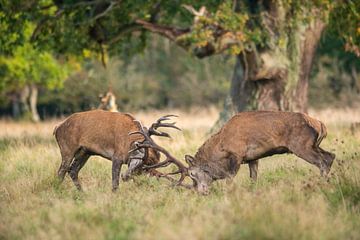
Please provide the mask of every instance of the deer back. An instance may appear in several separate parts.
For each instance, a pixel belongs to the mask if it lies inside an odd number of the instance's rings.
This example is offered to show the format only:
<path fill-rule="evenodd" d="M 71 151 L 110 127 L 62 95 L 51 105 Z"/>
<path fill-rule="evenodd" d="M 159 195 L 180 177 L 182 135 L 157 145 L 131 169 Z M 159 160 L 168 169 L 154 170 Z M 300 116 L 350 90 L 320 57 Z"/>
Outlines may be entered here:
<path fill-rule="evenodd" d="M 143 141 L 143 136 L 128 136 L 129 132 L 138 130 L 139 128 L 138 123 L 134 121 L 134 117 L 129 114 L 109 112 L 100 110 L 93 110 L 85 112 L 77 113 L 72 115 L 56 127 L 54 134 L 60 146 L 67 146 L 71 148 L 85 147 L 89 151 L 105 157 L 114 154 L 127 155 L 131 145 L 135 141 Z"/>

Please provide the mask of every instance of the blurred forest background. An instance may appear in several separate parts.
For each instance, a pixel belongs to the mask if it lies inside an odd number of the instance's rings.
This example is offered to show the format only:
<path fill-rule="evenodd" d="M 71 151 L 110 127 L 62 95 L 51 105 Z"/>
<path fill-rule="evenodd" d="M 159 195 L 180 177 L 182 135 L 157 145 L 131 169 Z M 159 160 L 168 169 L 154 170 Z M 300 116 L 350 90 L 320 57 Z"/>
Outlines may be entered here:
<path fill-rule="evenodd" d="M 4 20 L 0 26 L 6 32 L 11 32 L 2 41 L 0 56 L 0 116 L 18 119 L 31 119 L 36 120 L 62 116 L 75 112 L 98 108 L 100 101 L 98 96 L 110 90 L 115 94 L 120 111 L 135 111 L 145 109 L 177 108 L 186 109 L 196 106 L 206 107 L 215 106 L 221 109 L 229 92 L 236 59 L 235 54 L 226 53 L 203 59 L 199 59 L 180 48 L 173 42 L 159 36 L 143 32 L 130 38 L 123 39 L 119 44 L 122 50 L 111 54 L 99 54 L 100 49 L 83 48 L 81 40 L 76 54 L 67 55 L 56 49 L 51 49 L 51 44 L 40 42 L 34 44 L 31 39 L 36 31 L 34 23 L 28 18 L 6 16 L 6 8 L 11 9 L 16 13 L 31 5 L 21 1 L 18 5 L 4 0 L 0 17 Z M 338 107 L 359 107 L 360 91 L 360 61 L 355 51 L 345 51 L 346 45 L 343 37 L 334 33 L 334 24 L 330 21 L 329 26 L 323 33 L 318 46 L 309 80 L 309 106 L 315 108 Z M 13 44 L 10 54 L 7 47 L 19 38 L 23 37 L 21 44 Z M 47 1 L 40 1 L 39 5 L 45 9 Z M 69 45 L 67 51 L 71 53 L 73 46 Z M 299 7 L 296 0 L 291 7 Z M 347 20 L 350 25 L 358 20 Z M 56 36 L 50 40 L 56 43 Z M 357 27 L 357 35 L 360 35 L 360 31 Z M 189 23 L 192 17 L 187 16 Z M 103 61 L 108 62 L 105 68 Z M 22 33 L 14 33 L 20 29 Z M 15 24 L 25 24 L 20 27 Z M 65 35 L 64 39 L 72 37 Z M 33 18 L 35 13 L 31 12 Z M 176 8 L 167 6 L 170 9 Z"/>
<path fill-rule="evenodd" d="M 141 53 L 134 56 L 120 56 L 109 58 L 106 69 L 98 58 L 87 58 L 71 67 L 70 73 L 61 73 L 59 78 L 45 84 L 37 79 L 39 91 L 37 108 L 41 118 L 60 116 L 75 112 L 97 108 L 100 102 L 99 95 L 105 93 L 111 88 L 116 97 L 120 111 L 135 111 L 144 109 L 181 108 L 186 110 L 194 106 L 208 107 L 213 106 L 221 108 L 230 86 L 230 80 L 235 58 L 228 55 L 202 59 L 194 58 L 185 51 L 172 44 L 169 40 L 154 36 L 150 39 L 151 48 L 147 48 Z M 360 59 L 353 53 L 344 51 L 342 40 L 326 33 L 321 40 L 317 53 L 310 80 L 309 105 L 314 108 L 339 107 L 360 107 Z M 12 116 L 17 117 L 14 104 L 23 104 L 15 99 L 11 90 L 2 88 L 0 99 L 0 108 L 1 116 Z M 60 68 L 70 68 L 58 62 Z"/>

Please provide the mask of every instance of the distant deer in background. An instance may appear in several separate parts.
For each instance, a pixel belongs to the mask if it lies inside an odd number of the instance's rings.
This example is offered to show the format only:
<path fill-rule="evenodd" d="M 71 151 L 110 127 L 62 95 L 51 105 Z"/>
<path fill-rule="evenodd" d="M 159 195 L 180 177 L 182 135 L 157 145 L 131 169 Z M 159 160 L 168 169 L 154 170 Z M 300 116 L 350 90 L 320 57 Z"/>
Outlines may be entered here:
<path fill-rule="evenodd" d="M 105 94 L 100 94 L 99 96 L 100 100 L 100 104 L 98 107 L 98 109 L 106 110 L 112 112 L 119 112 L 118 109 L 118 107 L 116 103 L 116 98 L 112 91 L 110 90 L 104 95 Z"/>

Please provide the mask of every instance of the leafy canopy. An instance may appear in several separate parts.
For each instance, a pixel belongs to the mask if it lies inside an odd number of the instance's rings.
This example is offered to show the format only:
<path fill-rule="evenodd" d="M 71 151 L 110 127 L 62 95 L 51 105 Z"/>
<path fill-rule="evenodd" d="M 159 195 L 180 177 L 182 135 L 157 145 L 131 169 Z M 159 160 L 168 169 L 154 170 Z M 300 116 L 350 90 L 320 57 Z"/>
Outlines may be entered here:
<path fill-rule="evenodd" d="M 69 65 L 61 64 L 53 56 L 50 52 L 44 51 L 37 49 L 28 41 L 21 46 L 15 47 L 12 51 L 12 55 L 0 55 L 0 75 L 2 80 L 0 86 L 0 90 L 5 91 L 12 91 L 30 84 L 35 84 L 50 89 L 61 87 L 63 82 L 69 73 L 70 69 Z M 23 35 L 29 39 L 32 31 L 31 25 L 27 25 Z"/>
<path fill-rule="evenodd" d="M 142 50 L 146 44 L 146 32 L 138 20 L 162 26 L 169 26 L 160 34 L 165 35 L 164 31 L 173 31 L 177 43 L 183 47 L 190 50 L 207 46 L 215 47 L 214 54 L 228 48 L 233 53 L 237 54 L 252 44 L 261 46 L 275 44 L 284 44 L 283 38 L 274 36 L 274 32 L 279 31 L 289 32 L 293 28 L 310 21 L 314 18 L 322 18 L 329 23 L 328 28 L 332 29 L 333 34 L 341 36 L 346 43 L 346 49 L 359 54 L 360 38 L 360 1 L 352 0 L 313 0 L 309 1 L 295 0 L 255 1 L 230 1 L 208 0 L 191 1 L 139 0 L 44 0 L 0 0 L 0 29 L 3 34 L 0 37 L 1 52 L 11 53 L 15 46 L 23 43 L 25 39 L 23 33 L 23 22 L 30 21 L 36 23 L 37 27 L 32 37 L 38 48 L 53 49 L 60 53 L 69 53 L 82 54 L 86 52 L 103 52 L 107 50 L 114 54 L 122 54 L 129 55 Z M 207 13 L 194 20 L 194 16 L 183 6 L 192 6 L 194 10 L 205 6 Z M 272 16 L 275 4 L 281 10 L 276 16 Z M 265 21 L 275 21 L 271 24 Z M 276 17 L 282 21 L 277 22 Z M 281 14 L 285 16 L 279 18 Z"/>

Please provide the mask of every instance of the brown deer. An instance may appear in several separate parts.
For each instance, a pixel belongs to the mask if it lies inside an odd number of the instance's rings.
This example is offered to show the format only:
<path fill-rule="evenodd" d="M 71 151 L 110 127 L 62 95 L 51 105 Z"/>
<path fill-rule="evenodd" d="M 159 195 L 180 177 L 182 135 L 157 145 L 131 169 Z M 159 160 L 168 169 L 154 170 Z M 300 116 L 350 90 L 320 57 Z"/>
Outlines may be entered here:
<path fill-rule="evenodd" d="M 143 165 L 152 165 L 160 162 L 160 155 L 155 149 L 140 149 L 129 154 L 129 150 L 138 142 L 144 142 L 143 136 L 129 136 L 129 132 L 140 130 L 140 125 L 131 114 L 110 112 L 101 110 L 90 111 L 73 114 L 57 126 L 55 127 L 54 132 L 55 137 L 60 149 L 62 160 L 61 165 L 58 171 L 58 178 L 62 181 L 68 172 L 77 189 L 81 190 L 81 185 L 78 179 L 78 173 L 85 164 L 90 156 L 94 155 L 98 155 L 112 161 L 112 188 L 114 192 L 119 187 L 119 176 L 122 164 L 128 164 L 128 171 L 122 176 L 123 180 L 128 180 L 132 173 L 137 170 Z M 165 123 L 162 121 L 169 120 L 173 115 L 167 115 L 157 120 L 147 131 L 149 136 L 157 136 L 170 137 L 167 133 L 156 130 L 161 127 L 168 127 L 178 129 L 174 123 Z"/>
<path fill-rule="evenodd" d="M 200 193 L 207 194 L 209 186 L 213 181 L 235 176 L 239 169 L 241 164 L 248 164 L 250 169 L 250 177 L 256 181 L 258 168 L 258 159 L 277 154 L 292 153 L 319 168 L 321 175 L 327 174 L 330 170 L 335 155 L 322 149 L 319 145 L 327 133 L 325 125 L 321 122 L 302 113 L 261 111 L 256 111 L 252 112 L 243 112 L 236 115 L 232 118 L 221 128 L 219 132 L 210 137 L 198 150 L 194 158 L 186 154 L 185 159 L 189 166 L 188 168 L 169 154 L 167 151 L 159 146 L 150 139 L 146 131 L 132 133 L 135 134 L 140 134 L 145 137 L 146 142 L 137 144 L 135 150 L 143 148 L 152 148 L 166 155 L 168 160 L 153 165 L 144 167 L 147 169 L 161 167 L 174 163 L 178 166 L 179 170 L 171 174 L 181 173 L 181 177 L 177 184 L 181 184 L 185 177 L 188 176 L 193 180 L 194 185 Z"/>
<path fill-rule="evenodd" d="M 116 98 L 112 91 L 110 89 L 105 95 L 101 94 L 99 96 L 100 100 L 100 104 L 98 107 L 98 109 L 107 110 L 111 112 L 118 112 L 118 107 L 116 103 Z"/>

